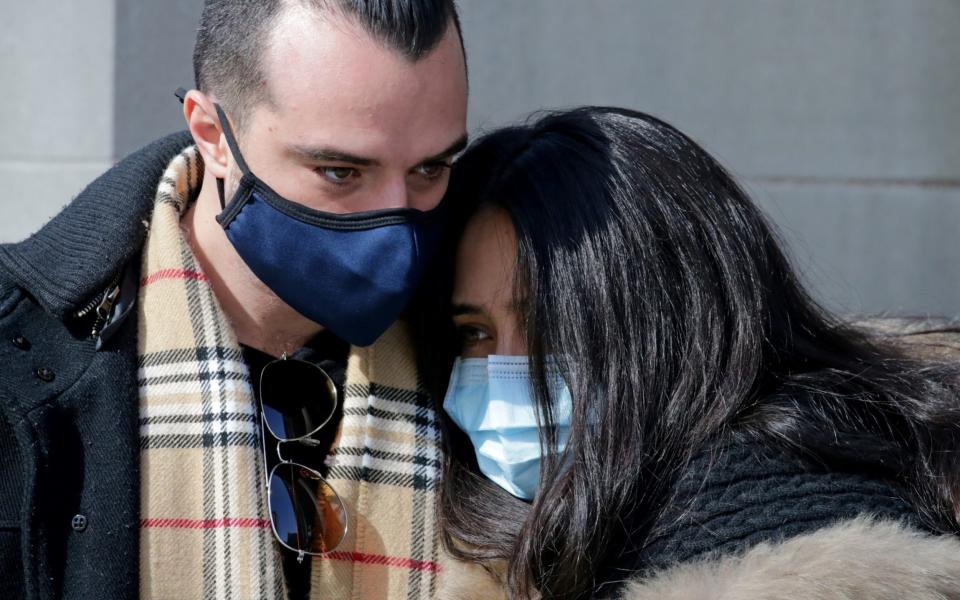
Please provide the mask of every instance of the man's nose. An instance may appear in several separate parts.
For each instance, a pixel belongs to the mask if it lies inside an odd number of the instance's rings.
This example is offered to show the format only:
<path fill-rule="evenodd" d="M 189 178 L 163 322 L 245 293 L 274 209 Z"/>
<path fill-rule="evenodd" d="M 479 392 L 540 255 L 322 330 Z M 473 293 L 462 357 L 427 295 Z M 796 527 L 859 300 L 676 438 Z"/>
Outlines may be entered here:
<path fill-rule="evenodd" d="M 397 208 L 407 208 L 411 206 L 410 194 L 406 184 L 405 178 L 401 176 L 393 176 L 386 181 L 381 191 L 382 195 L 380 201 L 381 206 L 386 209 Z"/>

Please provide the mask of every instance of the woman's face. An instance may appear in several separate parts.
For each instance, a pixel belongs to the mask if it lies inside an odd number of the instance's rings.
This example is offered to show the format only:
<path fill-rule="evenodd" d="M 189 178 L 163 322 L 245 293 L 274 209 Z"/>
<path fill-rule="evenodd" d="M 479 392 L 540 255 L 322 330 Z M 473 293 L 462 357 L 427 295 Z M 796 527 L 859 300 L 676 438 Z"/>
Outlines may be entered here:
<path fill-rule="evenodd" d="M 485 357 L 489 355 L 525 355 L 526 350 L 518 318 L 519 313 L 514 296 L 514 279 L 517 254 L 517 243 L 515 231 L 508 213 L 501 208 L 484 207 L 470 219 L 459 244 L 455 264 L 454 286 L 451 300 L 454 324 L 461 340 L 461 356 L 469 358 Z"/>

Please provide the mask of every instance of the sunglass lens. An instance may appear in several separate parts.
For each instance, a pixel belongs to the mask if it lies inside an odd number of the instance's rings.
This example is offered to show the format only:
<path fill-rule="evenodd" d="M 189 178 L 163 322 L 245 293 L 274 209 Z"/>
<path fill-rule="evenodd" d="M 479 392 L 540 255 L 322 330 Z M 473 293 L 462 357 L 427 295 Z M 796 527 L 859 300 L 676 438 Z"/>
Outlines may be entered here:
<path fill-rule="evenodd" d="M 278 538 L 289 547 L 295 550 L 318 554 L 331 551 L 339 545 L 346 531 L 346 514 L 340 499 L 334 490 L 314 471 L 292 463 L 282 463 L 272 471 L 270 481 L 270 505 L 273 527 Z"/>
<path fill-rule="evenodd" d="M 336 408 L 337 392 L 332 380 L 322 369 L 309 362 L 293 359 L 273 361 L 264 367 L 261 375 L 260 390 L 265 420 L 270 431 L 279 440 L 292 440 L 308 436 L 320 429 L 331 417 Z"/>

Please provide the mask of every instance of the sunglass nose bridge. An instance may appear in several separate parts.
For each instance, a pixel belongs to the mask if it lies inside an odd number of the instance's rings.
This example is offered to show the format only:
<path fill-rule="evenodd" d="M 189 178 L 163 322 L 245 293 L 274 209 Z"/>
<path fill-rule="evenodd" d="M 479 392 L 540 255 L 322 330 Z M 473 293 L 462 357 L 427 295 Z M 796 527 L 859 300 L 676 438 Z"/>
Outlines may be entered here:
<path fill-rule="evenodd" d="M 308 446 L 315 447 L 323 445 L 319 440 L 311 437 L 303 438 L 296 440 L 292 440 Z"/>
<path fill-rule="evenodd" d="M 282 454 L 282 444 L 285 442 L 281 440 L 277 442 L 276 447 L 276 452 L 279 459 L 280 463 L 288 462 L 288 459 L 285 459 Z"/>
<path fill-rule="evenodd" d="M 312 447 L 317 447 L 322 445 L 322 442 L 311 437 L 306 437 L 293 440 L 278 440 L 276 448 L 277 455 L 281 462 L 288 462 L 293 459 L 284 458 L 282 454 L 282 450 L 281 446 L 284 444 L 300 444 Z"/>

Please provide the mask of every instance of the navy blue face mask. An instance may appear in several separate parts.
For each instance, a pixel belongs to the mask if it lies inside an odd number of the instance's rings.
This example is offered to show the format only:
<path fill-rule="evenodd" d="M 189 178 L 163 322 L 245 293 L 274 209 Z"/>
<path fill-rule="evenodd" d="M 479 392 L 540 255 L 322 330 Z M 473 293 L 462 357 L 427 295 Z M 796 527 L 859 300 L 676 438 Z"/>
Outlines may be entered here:
<path fill-rule="evenodd" d="M 230 202 L 225 204 L 222 179 L 217 181 L 223 211 L 216 218 L 240 256 L 258 278 L 281 299 L 304 316 L 325 327 L 347 342 L 361 346 L 372 344 L 398 317 L 410 301 L 440 236 L 444 222 L 442 206 L 426 211 L 407 208 L 340 214 L 319 211 L 283 198 L 253 174 L 243 159 L 226 117 L 219 105 L 215 105 L 230 149 L 242 173 L 238 187 Z"/>

